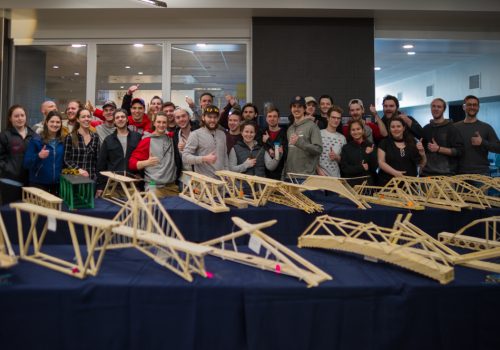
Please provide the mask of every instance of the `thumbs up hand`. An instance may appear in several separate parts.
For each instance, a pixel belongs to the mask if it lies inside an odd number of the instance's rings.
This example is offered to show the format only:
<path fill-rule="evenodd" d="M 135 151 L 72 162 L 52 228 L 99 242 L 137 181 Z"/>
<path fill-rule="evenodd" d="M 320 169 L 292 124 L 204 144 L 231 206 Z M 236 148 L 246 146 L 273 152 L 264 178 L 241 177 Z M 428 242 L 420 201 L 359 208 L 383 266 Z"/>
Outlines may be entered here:
<path fill-rule="evenodd" d="M 432 141 L 428 143 L 427 147 L 429 151 L 434 153 L 438 151 L 440 147 L 437 143 L 433 137 L 432 140 Z"/>
<path fill-rule="evenodd" d="M 39 151 L 38 155 L 40 159 L 44 159 L 48 157 L 49 155 L 49 150 L 46 149 L 46 145 L 44 145 L 40 152 Z"/>
<path fill-rule="evenodd" d="M 420 154 L 425 154 L 425 150 L 422 143 L 423 139 L 422 138 L 417 142 L 416 147 L 417 149 Z"/>
<path fill-rule="evenodd" d="M 471 142 L 473 146 L 480 146 L 482 143 L 482 138 L 477 130 L 472 138 L 471 136 Z"/>
<path fill-rule="evenodd" d="M 373 152 L 374 148 L 374 144 L 372 144 L 372 145 L 365 148 L 365 153 L 367 154 L 371 154 Z"/>

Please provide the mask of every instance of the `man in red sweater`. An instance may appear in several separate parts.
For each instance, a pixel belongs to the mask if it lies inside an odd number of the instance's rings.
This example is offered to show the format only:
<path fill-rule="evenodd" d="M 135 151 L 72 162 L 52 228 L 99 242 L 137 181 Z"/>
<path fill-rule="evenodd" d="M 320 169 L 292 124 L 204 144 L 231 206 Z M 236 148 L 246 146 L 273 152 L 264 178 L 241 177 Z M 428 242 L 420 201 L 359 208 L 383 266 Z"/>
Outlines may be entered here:
<path fill-rule="evenodd" d="M 129 130 L 139 132 L 140 134 L 144 134 L 144 132 L 149 132 L 151 128 L 151 122 L 149 118 L 145 112 L 145 103 L 143 99 L 138 98 L 134 98 L 131 103 L 131 114 L 132 115 L 128 116 Z"/>

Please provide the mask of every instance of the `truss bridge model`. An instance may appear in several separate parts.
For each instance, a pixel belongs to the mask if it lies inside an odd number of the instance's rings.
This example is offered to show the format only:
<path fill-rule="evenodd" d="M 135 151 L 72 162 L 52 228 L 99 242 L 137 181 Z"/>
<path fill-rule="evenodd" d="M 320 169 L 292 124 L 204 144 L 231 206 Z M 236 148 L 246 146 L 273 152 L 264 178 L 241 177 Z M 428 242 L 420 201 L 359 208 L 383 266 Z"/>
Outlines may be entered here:
<path fill-rule="evenodd" d="M 9 268 L 17 264 L 17 259 L 11 245 L 11 244 L 2 218 L 0 214 L 0 269 L 4 269 Z"/>
<path fill-rule="evenodd" d="M 410 209 L 421 209 L 424 207 L 432 207 L 455 211 L 460 211 L 464 208 L 471 208 L 470 204 L 466 203 L 447 181 L 441 181 L 437 179 L 425 177 L 419 177 L 404 176 L 400 177 L 393 177 L 383 188 L 372 187 L 368 188 L 361 186 L 355 186 L 356 191 L 366 200 L 377 204 L 388 205 Z M 372 190 L 371 196 L 365 191 Z"/>
<path fill-rule="evenodd" d="M 179 196 L 215 213 L 226 212 L 230 210 L 226 205 L 223 193 L 219 192 L 224 189 L 225 184 L 223 181 L 211 178 L 207 176 L 190 171 L 184 171 L 181 180 L 183 184 L 183 189 Z"/>
<path fill-rule="evenodd" d="M 43 207 L 55 209 L 60 211 L 63 201 L 62 199 L 43 190 L 38 188 L 32 187 L 22 187 L 22 202 L 38 205 Z"/>
<path fill-rule="evenodd" d="M 262 269 L 295 277 L 307 283 L 308 287 L 313 287 L 326 280 L 332 280 L 331 276 L 324 272 L 308 261 L 285 246 L 270 237 L 260 230 L 276 224 L 276 220 L 255 224 L 251 224 L 237 217 L 233 217 L 232 221 L 241 229 L 236 232 L 202 243 L 212 248 L 211 254 L 220 258 Z M 248 237 L 249 252 L 242 251 L 242 247 Z"/>
<path fill-rule="evenodd" d="M 330 249 L 359 254 L 364 256 L 371 260 L 381 260 L 410 270 L 436 280 L 443 284 L 451 282 L 454 278 L 454 270 L 446 256 L 434 242 L 414 232 L 395 228 L 385 228 L 371 223 L 363 223 L 324 215 L 316 218 L 310 226 L 303 232 L 298 241 L 298 246 Z"/>
<path fill-rule="evenodd" d="M 480 189 L 480 190 L 484 195 L 491 206 L 500 207 L 500 197 L 497 195 L 496 196 L 491 194 L 493 192 L 499 194 L 500 192 L 500 177 L 492 177 L 476 174 L 463 174 L 461 175 L 455 175 L 454 178 L 467 182 Z"/>
<path fill-rule="evenodd" d="M 225 184 L 225 193 L 230 197 L 225 199 L 226 203 L 231 204 L 243 202 L 253 206 L 264 206 L 269 201 L 302 210 L 308 213 L 319 212 L 323 210 L 322 206 L 316 203 L 303 194 L 302 192 L 306 190 L 315 190 L 316 188 L 255 176 L 248 175 L 229 171 L 217 171 L 216 175 L 220 177 Z"/>
<path fill-rule="evenodd" d="M 440 183 L 447 183 L 450 185 L 445 187 L 445 189 L 451 188 L 466 204 L 473 208 L 482 209 L 491 208 L 489 197 L 485 195 L 484 191 L 459 177 L 453 176 L 433 176 L 429 178 L 436 180 Z"/>
<path fill-rule="evenodd" d="M 348 199 L 355 204 L 361 209 L 366 209 L 371 207 L 364 199 L 359 197 L 355 190 L 351 186 L 348 182 L 349 179 L 326 176 L 312 175 L 292 173 L 288 173 L 290 180 L 294 183 L 322 190 L 330 191 L 336 193 L 341 196 Z M 299 183 L 302 179 L 303 183 Z"/>
<path fill-rule="evenodd" d="M 117 173 L 109 171 L 102 171 L 100 175 L 106 176 L 108 179 L 105 187 L 101 195 L 101 198 L 105 199 L 115 204 L 122 206 L 128 201 L 132 199 L 132 195 L 138 191 L 135 185 L 136 182 L 142 181 L 142 179 L 135 178 L 127 176 L 125 172 L 121 173 Z"/>

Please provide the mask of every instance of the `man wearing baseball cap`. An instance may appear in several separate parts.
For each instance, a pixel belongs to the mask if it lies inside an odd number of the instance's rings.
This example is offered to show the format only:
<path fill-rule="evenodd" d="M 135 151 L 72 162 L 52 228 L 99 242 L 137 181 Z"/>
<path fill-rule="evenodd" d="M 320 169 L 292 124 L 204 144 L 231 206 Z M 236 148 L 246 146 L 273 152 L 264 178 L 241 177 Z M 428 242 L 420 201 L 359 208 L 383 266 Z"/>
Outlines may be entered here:
<path fill-rule="evenodd" d="M 287 132 L 288 144 L 288 153 L 284 171 L 285 178 L 288 173 L 316 174 L 316 170 L 322 150 L 322 141 L 320 131 L 317 125 L 309 119 L 305 118 L 305 112 L 306 106 L 304 97 L 296 96 L 291 99 L 290 104 L 291 113 L 294 119 L 293 124 L 289 127 Z"/>
<path fill-rule="evenodd" d="M 102 107 L 103 112 L 104 122 L 96 127 L 96 132 L 99 137 L 99 141 L 101 145 L 105 138 L 110 135 L 115 131 L 114 118 L 114 112 L 117 107 L 114 101 L 106 101 Z"/>
<path fill-rule="evenodd" d="M 190 165 L 194 165 L 194 171 L 213 178 L 217 178 L 215 172 L 219 170 L 228 170 L 228 156 L 226 142 L 226 136 L 224 132 L 218 128 L 219 116 L 219 110 L 216 106 L 210 105 L 203 110 L 202 119 L 202 127 L 190 133 L 182 155 L 182 160 L 184 164 Z"/>

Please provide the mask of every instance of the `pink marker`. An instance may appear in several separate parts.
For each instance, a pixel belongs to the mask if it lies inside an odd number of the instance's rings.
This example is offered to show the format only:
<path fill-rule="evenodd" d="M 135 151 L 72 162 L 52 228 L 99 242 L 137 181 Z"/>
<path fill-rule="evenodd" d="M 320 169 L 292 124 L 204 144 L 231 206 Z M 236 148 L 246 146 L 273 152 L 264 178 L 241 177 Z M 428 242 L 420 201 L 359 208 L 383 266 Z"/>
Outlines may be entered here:
<path fill-rule="evenodd" d="M 281 268 L 280 264 L 276 264 L 275 268 L 275 272 L 277 273 L 281 273 Z"/>
<path fill-rule="evenodd" d="M 206 278 L 209 278 L 210 279 L 214 277 L 214 274 L 208 271 L 206 271 Z"/>

